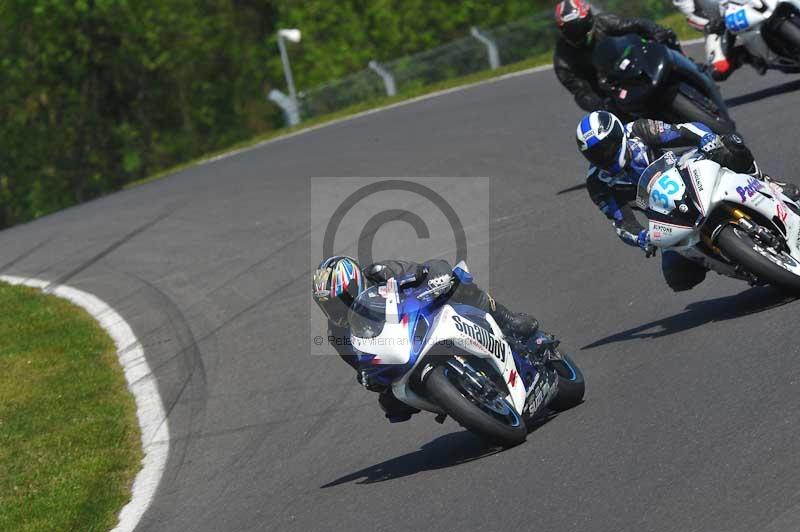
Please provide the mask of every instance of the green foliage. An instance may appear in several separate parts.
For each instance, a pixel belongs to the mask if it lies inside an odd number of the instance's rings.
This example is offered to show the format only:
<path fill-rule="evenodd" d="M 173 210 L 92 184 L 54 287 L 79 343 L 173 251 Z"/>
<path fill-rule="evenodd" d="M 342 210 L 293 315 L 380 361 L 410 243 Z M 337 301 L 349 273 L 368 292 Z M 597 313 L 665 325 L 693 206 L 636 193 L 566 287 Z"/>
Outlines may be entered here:
<path fill-rule="evenodd" d="M 1 0 L 0 5 L 0 229 L 118 189 L 126 183 L 281 126 L 281 112 L 265 98 L 270 88 L 286 89 L 275 35 L 278 28 L 297 27 L 303 31 L 302 43 L 288 45 L 298 90 L 302 91 L 365 68 L 370 58 L 386 62 L 466 36 L 471 25 L 487 28 L 528 17 L 541 10 L 551 11 L 554 0 L 237 0 Z M 353 92 L 368 91 L 378 80 L 373 76 L 353 86 Z M 647 0 L 662 7 L 664 0 Z"/>

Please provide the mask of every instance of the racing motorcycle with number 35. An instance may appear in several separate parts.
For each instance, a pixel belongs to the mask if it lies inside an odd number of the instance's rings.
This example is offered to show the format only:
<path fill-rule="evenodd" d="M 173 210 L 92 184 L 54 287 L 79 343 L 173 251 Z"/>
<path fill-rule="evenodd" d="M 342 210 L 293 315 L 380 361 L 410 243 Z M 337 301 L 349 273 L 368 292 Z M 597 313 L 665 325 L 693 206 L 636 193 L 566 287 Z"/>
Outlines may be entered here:
<path fill-rule="evenodd" d="M 788 73 L 800 73 L 800 0 L 723 0 L 720 5 L 727 30 L 738 38 L 753 56 L 761 58 L 768 68 L 779 70 Z"/>
<path fill-rule="evenodd" d="M 349 312 L 352 345 L 358 354 L 360 365 L 392 382 L 392 391 L 398 399 L 413 407 L 438 414 L 436 420 L 441 424 L 448 415 L 467 429 L 493 443 L 507 448 L 522 443 L 528 435 L 528 422 L 547 410 L 563 411 L 582 402 L 584 391 L 584 377 L 572 360 L 558 349 L 558 341 L 540 331 L 523 346 L 508 341 L 491 315 L 475 307 L 451 302 L 439 296 L 452 286 L 403 288 L 393 277 L 386 284 L 369 288 L 356 299 Z M 470 275 L 462 261 L 453 269 L 454 279 Z"/>
<path fill-rule="evenodd" d="M 637 206 L 644 210 L 648 219 L 651 244 L 659 248 L 672 250 L 721 274 L 746 281 L 753 285 L 772 285 L 792 294 L 800 294 L 800 206 L 783 194 L 781 188 L 773 182 L 768 183 L 747 174 L 736 173 L 705 158 L 695 149 L 679 157 L 670 151 L 651 164 L 642 175 L 638 183 Z"/>

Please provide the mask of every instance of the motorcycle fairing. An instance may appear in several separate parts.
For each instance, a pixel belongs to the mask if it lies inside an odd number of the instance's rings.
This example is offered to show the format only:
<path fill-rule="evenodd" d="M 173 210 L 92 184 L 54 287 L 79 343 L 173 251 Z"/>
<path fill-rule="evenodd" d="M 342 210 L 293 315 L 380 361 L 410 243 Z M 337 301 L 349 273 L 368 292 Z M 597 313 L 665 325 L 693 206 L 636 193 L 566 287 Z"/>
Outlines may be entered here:
<path fill-rule="evenodd" d="M 365 364 L 383 367 L 397 379 L 392 386 L 397 398 L 413 406 L 435 412 L 441 411 L 437 407 L 409 389 L 408 382 L 417 367 L 434 347 L 439 345 L 452 346 L 458 351 L 481 358 L 488 362 L 504 380 L 509 391 L 509 397 L 516 411 L 522 416 L 526 395 L 526 388 L 523 375 L 529 375 L 532 368 L 524 368 L 522 376 L 517 364 L 518 356 L 513 353 L 500 328 L 490 314 L 473 307 L 420 301 L 412 295 L 401 300 L 396 281 L 389 279 L 384 291 L 386 320 L 379 334 L 371 338 L 351 337 L 352 346 L 361 354 L 360 361 Z M 415 338 L 414 332 L 420 323 L 424 323 L 425 334 Z"/>
<path fill-rule="evenodd" d="M 800 60 L 794 57 L 788 57 L 781 53 L 781 44 L 778 37 L 773 35 L 775 24 L 793 12 L 800 15 L 800 0 L 759 0 L 755 3 L 748 0 L 729 0 L 721 2 L 721 12 L 725 20 L 726 26 L 743 44 L 750 51 L 752 55 L 763 58 L 770 67 L 787 72 L 800 72 Z"/>
<path fill-rule="evenodd" d="M 465 352 L 483 359 L 492 365 L 504 380 L 509 391 L 509 397 L 518 413 L 522 415 L 526 396 L 526 389 L 522 377 L 516 378 L 520 373 L 514 353 L 506 340 L 500 328 L 490 314 L 483 312 L 483 321 L 491 327 L 488 331 L 484 326 L 459 313 L 453 305 L 445 304 L 441 309 L 433 327 L 433 332 L 427 340 L 426 345 L 423 350 L 423 355 L 436 345 L 452 345 Z M 475 339 L 485 334 L 479 330 L 488 332 L 493 339 L 490 344 Z M 467 332 L 470 328 L 478 333 L 471 335 Z M 467 307 L 474 311 L 481 312 L 477 309 Z M 462 309 L 467 306 L 457 305 Z"/>
<path fill-rule="evenodd" d="M 712 210 L 724 203 L 736 208 L 741 207 L 759 214 L 784 236 L 788 248 L 792 257 L 800 257 L 800 216 L 795 213 L 800 212 L 800 208 L 782 193 L 777 186 L 765 182 L 747 174 L 739 174 L 708 160 L 699 157 L 694 152 L 684 156 L 678 164 L 685 183 L 691 187 L 695 202 L 702 215 L 693 226 L 671 224 L 661 215 L 657 220 L 649 219 L 650 231 L 661 231 L 661 235 L 651 234 L 652 241 L 660 247 L 671 248 L 694 260 L 702 261 L 710 268 L 733 277 L 737 274 L 723 263 L 711 257 L 703 257 L 695 247 L 700 240 L 698 230 Z M 652 211 L 648 208 L 648 219 L 652 215 Z M 677 215 L 677 209 L 672 212 Z"/>

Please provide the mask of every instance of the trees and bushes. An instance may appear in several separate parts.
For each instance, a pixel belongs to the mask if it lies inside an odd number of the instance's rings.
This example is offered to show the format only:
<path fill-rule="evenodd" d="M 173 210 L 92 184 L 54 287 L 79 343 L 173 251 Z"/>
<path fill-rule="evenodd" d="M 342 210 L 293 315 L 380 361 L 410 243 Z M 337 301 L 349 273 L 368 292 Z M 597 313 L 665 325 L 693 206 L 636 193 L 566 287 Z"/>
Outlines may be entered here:
<path fill-rule="evenodd" d="M 304 41 L 291 49 L 294 76 L 301 91 L 363 68 L 370 59 L 385 61 L 441 44 L 465 35 L 472 24 L 485 28 L 526 17 L 539 9 L 552 9 L 551 0 L 118 0 L 3 0 L 0 4 L 0 228 L 118 189 L 127 182 L 283 125 L 279 110 L 265 99 L 270 88 L 285 88 L 275 37 L 279 27 L 302 27 Z"/>

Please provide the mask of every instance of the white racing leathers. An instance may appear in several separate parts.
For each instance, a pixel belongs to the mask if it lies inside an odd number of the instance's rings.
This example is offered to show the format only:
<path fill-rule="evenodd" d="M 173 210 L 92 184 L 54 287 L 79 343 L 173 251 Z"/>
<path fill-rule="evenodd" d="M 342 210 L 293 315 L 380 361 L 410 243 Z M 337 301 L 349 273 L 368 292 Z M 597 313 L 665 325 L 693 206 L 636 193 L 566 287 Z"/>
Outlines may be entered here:
<path fill-rule="evenodd" d="M 716 78 L 721 78 L 729 74 L 733 66 L 726 55 L 723 44 L 723 35 L 706 31 L 708 24 L 712 20 L 721 16 L 719 0 L 673 0 L 673 4 L 685 15 L 690 26 L 705 33 L 705 48 L 707 64 L 711 66 Z"/>
<path fill-rule="evenodd" d="M 765 67 L 791 73 L 800 72 L 800 0 L 720 0 L 720 10 L 727 33 L 745 48 L 751 57 Z"/>

